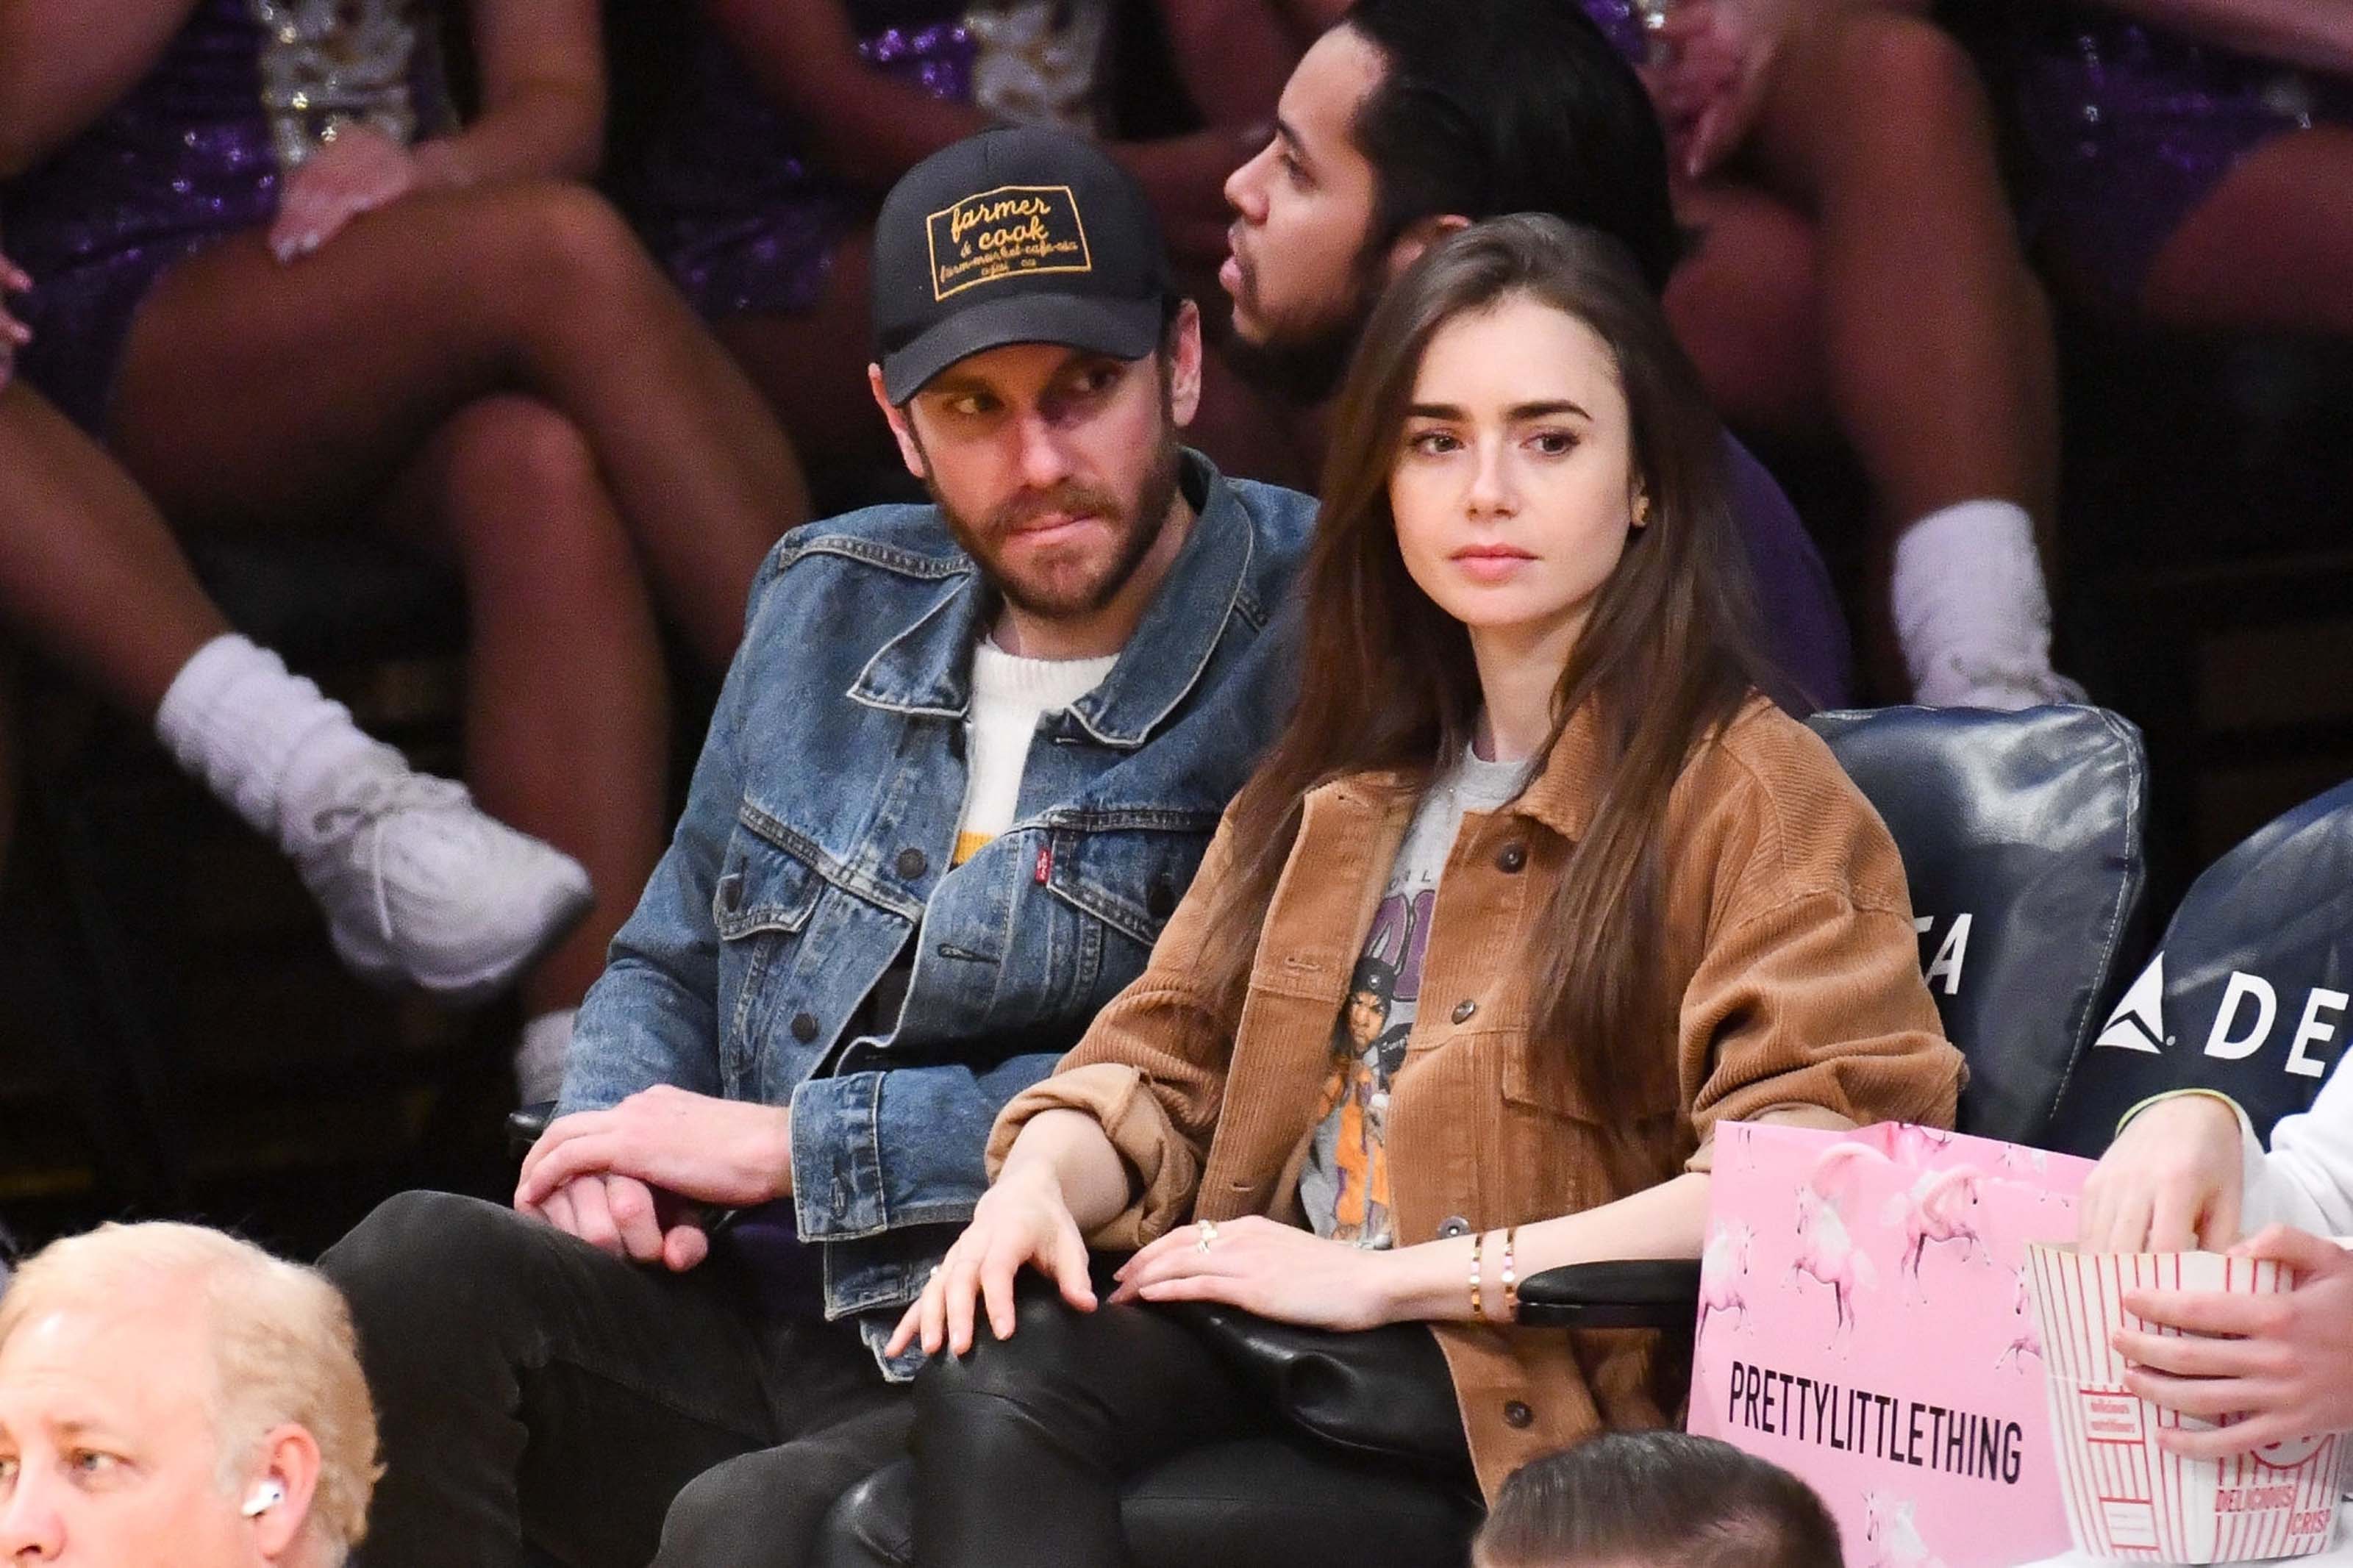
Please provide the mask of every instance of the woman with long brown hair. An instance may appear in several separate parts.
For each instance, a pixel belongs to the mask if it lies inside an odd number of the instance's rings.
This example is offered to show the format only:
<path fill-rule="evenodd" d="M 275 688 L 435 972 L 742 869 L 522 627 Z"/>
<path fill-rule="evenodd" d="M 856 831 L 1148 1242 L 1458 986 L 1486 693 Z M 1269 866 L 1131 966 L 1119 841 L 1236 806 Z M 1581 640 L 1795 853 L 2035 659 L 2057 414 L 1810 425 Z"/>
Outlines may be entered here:
<path fill-rule="evenodd" d="M 1290 727 L 1229 813 L 1147 968 L 1050 1078 L 1008 1105 L 991 1138 L 996 1183 L 896 1336 L 934 1354 L 919 1396 L 914 1538 L 921 1563 L 1120 1563 L 1119 1485 L 1140 1468 L 1204 1442 L 1282 1426 L 1494 1489 L 1523 1461 L 1608 1426 L 1659 1426 L 1674 1407 L 1644 1338 L 1514 1329 L 1516 1281 L 1568 1262 L 1700 1253 L 1714 1128 L 1728 1119 L 1842 1127 L 1892 1117 L 1949 1123 L 1960 1069 L 1921 980 L 1902 866 L 1884 828 L 1816 738 L 1758 695 L 1743 563 L 1718 473 L 1719 431 L 1656 303 L 1614 241 L 1528 215 L 1474 226 L 1433 249 L 1380 303 L 1345 391 L 1306 584 L 1302 692 Z M 1372 1366 L 1362 1394 L 1302 1405 L 1250 1371 L 1268 1337 L 1320 1329 L 1311 1352 Z M 1100 1299 L 1087 1247 L 1134 1251 Z M 1014 1275 L 1028 1264 L 1060 1288 L 1016 1308 Z"/>

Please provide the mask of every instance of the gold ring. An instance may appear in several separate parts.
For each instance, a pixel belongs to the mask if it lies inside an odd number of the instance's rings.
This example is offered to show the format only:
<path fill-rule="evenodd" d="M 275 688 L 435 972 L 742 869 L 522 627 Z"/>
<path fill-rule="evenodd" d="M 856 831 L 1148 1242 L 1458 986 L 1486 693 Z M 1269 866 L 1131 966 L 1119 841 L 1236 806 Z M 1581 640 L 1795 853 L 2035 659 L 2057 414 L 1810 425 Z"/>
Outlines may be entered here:
<path fill-rule="evenodd" d="M 1204 1253 L 1208 1252 L 1218 1237 L 1218 1226 L 1215 1221 L 1203 1220 L 1198 1225 L 1200 1235 L 1197 1244 L 1199 1250 Z"/>

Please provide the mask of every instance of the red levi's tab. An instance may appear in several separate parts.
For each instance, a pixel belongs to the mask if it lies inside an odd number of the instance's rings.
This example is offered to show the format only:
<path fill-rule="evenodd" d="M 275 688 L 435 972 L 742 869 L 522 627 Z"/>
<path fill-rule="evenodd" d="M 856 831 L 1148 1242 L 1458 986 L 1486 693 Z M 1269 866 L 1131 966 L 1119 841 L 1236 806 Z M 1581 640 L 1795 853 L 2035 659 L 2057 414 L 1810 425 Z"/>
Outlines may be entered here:
<path fill-rule="evenodd" d="M 1052 852 L 1050 845 L 1040 847 L 1036 857 L 1034 868 L 1034 880 L 1039 885 L 1043 886 L 1049 883 L 1052 863 Z"/>

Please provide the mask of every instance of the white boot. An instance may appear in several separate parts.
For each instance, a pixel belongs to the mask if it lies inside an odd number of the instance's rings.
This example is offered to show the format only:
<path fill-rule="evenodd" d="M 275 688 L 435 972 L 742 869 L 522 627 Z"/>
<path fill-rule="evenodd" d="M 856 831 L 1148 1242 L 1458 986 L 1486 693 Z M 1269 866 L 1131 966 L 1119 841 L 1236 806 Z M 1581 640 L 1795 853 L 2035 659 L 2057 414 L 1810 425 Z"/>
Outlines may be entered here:
<path fill-rule="evenodd" d="M 248 823 L 280 845 L 327 915 L 334 951 L 360 978 L 385 986 L 414 984 L 455 1004 L 480 1000 L 502 989 L 563 938 L 593 901 L 588 878 L 576 860 L 480 812 L 462 785 L 412 771 L 398 752 L 370 739 L 309 680 L 290 674 L 276 655 L 232 634 L 206 645 L 177 675 L 157 714 L 156 728 L 167 749 Z"/>
<path fill-rule="evenodd" d="M 2079 685 L 2053 672 L 2049 659 L 2052 613 L 2030 520 L 2021 508 L 2001 500 L 1973 500 L 1941 509 L 1910 525 L 1896 543 L 1891 585 L 1895 627 L 1916 702 L 1929 707 L 1967 707 L 2010 710 L 2044 704 L 2083 702 L 2086 696 Z"/>

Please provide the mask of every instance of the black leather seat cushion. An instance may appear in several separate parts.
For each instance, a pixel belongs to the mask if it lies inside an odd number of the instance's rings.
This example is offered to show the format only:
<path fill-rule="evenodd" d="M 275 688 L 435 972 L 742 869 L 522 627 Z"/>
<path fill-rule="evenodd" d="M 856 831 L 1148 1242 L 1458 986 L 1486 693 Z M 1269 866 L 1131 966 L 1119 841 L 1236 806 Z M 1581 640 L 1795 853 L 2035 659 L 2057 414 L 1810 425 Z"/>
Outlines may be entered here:
<path fill-rule="evenodd" d="M 2170 921 L 2158 955 L 2129 987 L 2084 1057 L 2063 1101 L 2054 1146 L 2094 1155 L 2109 1142 L 2119 1116 L 2149 1095 L 2187 1087 L 2216 1087 L 2236 1099 L 2263 1135 L 2281 1116 L 2306 1110 L 2345 1048 L 2353 988 L 2353 783 L 2346 784 L 2281 816 L 2218 859 L 2192 885 Z"/>
<path fill-rule="evenodd" d="M 1810 722 L 1886 823 L 1904 858 L 1915 913 L 1926 921 L 1921 953 L 1947 1031 L 1972 1066 L 1959 1112 L 1963 1131 L 2015 1142 L 2043 1143 L 2066 1077 L 2102 1021 L 2102 1010 L 2127 964 L 2143 885 L 2147 769 L 2138 731 L 2121 717 L 2093 707 L 2051 707 L 2013 713 L 1905 708 L 1818 714 Z"/>

